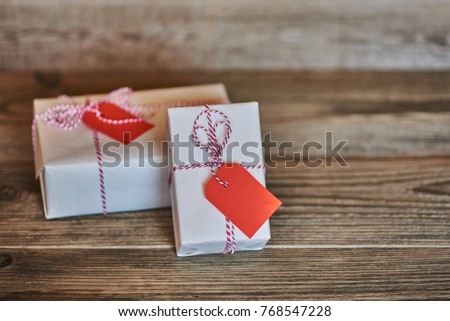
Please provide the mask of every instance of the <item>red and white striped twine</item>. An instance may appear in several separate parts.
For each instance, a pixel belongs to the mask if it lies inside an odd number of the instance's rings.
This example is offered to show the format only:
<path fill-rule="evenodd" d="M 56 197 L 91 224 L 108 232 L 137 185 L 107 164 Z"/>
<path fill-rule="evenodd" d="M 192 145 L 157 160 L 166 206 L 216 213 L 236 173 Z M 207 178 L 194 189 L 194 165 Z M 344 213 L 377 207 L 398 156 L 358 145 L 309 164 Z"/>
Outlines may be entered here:
<path fill-rule="evenodd" d="M 108 214 L 107 207 L 106 194 L 106 190 L 104 178 L 103 162 L 101 149 L 98 135 L 98 131 L 94 129 L 93 131 L 94 139 L 94 143 L 95 147 L 98 166 L 99 180 L 101 197 L 102 205 L 102 212 L 103 216 Z"/>
<path fill-rule="evenodd" d="M 170 187 L 173 180 L 173 176 L 176 171 L 209 167 L 215 180 L 225 188 L 227 188 L 231 185 L 226 181 L 222 181 L 216 174 L 216 170 L 223 166 L 222 153 L 226 146 L 231 136 L 232 130 L 230 121 L 226 114 L 218 110 L 211 109 L 210 105 L 205 105 L 206 109 L 199 114 L 195 119 L 193 124 L 192 135 L 194 143 L 199 147 L 204 150 L 210 155 L 209 162 L 204 163 L 180 166 L 175 166 L 170 170 L 168 181 Z M 234 224 L 226 216 L 226 245 L 223 254 L 234 253 L 236 249 L 235 228 Z M 220 143 L 217 133 L 219 126 L 224 127 L 225 131 L 225 135 Z M 206 134 L 207 138 L 207 142 L 204 144 L 199 136 L 199 130 L 203 130 Z M 244 166 L 248 169 L 265 169 L 265 165 Z M 207 127 L 199 124 L 205 114 L 207 122 Z M 213 121 L 213 115 L 220 116 L 220 120 Z"/>
<path fill-rule="evenodd" d="M 32 146 L 34 151 L 36 150 L 37 128 L 37 124 L 39 120 L 43 121 L 47 124 L 58 127 L 66 131 L 70 131 L 76 128 L 81 124 L 83 116 L 86 112 L 93 112 L 99 121 L 114 125 L 118 125 L 143 122 L 152 118 L 158 110 L 173 107 L 195 106 L 202 105 L 206 103 L 227 103 L 229 100 L 215 99 L 155 104 L 143 105 L 130 105 L 129 100 L 134 91 L 127 87 L 123 87 L 112 92 L 100 99 L 91 101 L 87 96 L 85 104 L 77 103 L 70 97 L 63 95 L 58 98 L 69 100 L 70 104 L 61 104 L 50 108 L 40 114 L 36 114 L 32 123 Z M 99 183 L 102 206 L 102 212 L 105 216 L 108 212 L 107 207 L 106 188 L 101 147 L 97 130 L 93 130 L 94 145 L 97 159 L 99 178 Z M 109 119 L 103 116 L 98 107 L 101 102 L 108 102 L 114 104 L 136 116 L 138 118 L 133 118 L 117 120 Z M 155 110 L 155 112 L 149 115 L 147 114 L 148 110 Z"/>

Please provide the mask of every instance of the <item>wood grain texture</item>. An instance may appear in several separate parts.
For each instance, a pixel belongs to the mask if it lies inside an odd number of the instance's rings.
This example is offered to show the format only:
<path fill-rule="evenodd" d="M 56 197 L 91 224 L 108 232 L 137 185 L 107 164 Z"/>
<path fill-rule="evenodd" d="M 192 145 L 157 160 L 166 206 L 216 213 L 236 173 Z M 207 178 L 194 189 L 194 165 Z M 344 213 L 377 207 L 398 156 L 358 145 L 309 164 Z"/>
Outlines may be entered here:
<path fill-rule="evenodd" d="M 450 246 L 450 161 L 446 158 L 403 159 L 386 160 L 368 159 L 349 159 L 349 168 L 337 167 L 308 168 L 303 165 L 293 168 L 284 168 L 282 163 L 268 169 L 267 182 L 269 188 L 284 204 L 271 220 L 272 238 L 269 244 L 276 247 L 289 246 L 313 247 L 320 246 L 405 246 Z M 39 186 L 33 182 L 33 171 L 31 162 L 23 164 L 5 165 L 0 170 L 0 243 L 4 248 L 31 247 L 45 248 L 62 247 L 68 248 L 99 247 L 118 247 L 155 248 L 162 247 L 173 248 L 173 231 L 171 211 L 167 209 L 130 213 L 112 214 L 107 217 L 100 216 L 63 219 L 44 223 Z"/>
<path fill-rule="evenodd" d="M 0 73 L 0 299 L 349 299 L 450 299 L 450 133 L 448 128 L 450 99 L 446 85 L 450 80 L 450 73 L 442 72 L 226 72 L 135 73 L 48 73 L 12 72 Z M 286 167 L 283 159 L 272 150 L 266 152 L 268 188 L 285 203 L 271 220 L 272 239 L 265 251 L 227 256 L 216 255 L 179 259 L 175 255 L 170 209 L 45 221 L 42 209 L 39 187 L 34 178 L 30 137 L 31 107 L 33 98 L 109 91 L 124 85 L 139 89 L 224 81 L 233 101 L 258 100 L 261 105 L 262 127 L 277 139 L 290 139 L 299 147 L 307 140 L 323 139 L 325 131 L 333 131 L 336 139 L 349 139 L 342 153 L 349 167 L 321 165 L 315 169 L 304 165 Z M 235 276 L 232 281 L 222 276 L 224 271 Z"/>
<path fill-rule="evenodd" d="M 213 255 L 200 257 L 177 258 L 172 250 L 125 250 L 61 250 L 57 251 L 39 250 L 17 250 L 0 253 L 0 258 L 5 262 L 0 269 L 2 280 L 0 284 L 0 299 L 58 299 L 77 298 L 83 300 L 91 298 L 124 300 L 135 299 L 160 300 L 174 299 L 181 300 L 276 300 L 379 299 L 413 300 L 417 299 L 442 300 L 450 298 L 450 275 L 448 269 L 450 262 L 450 252 L 446 249 L 385 249 L 381 251 L 370 249 L 270 249 L 260 252 L 243 252 L 230 256 Z"/>
<path fill-rule="evenodd" d="M 426 69 L 450 69 L 450 2 L 446 0 L 373 1 L 347 0 L 332 0 L 310 1 L 304 0 L 262 1 L 258 0 L 242 1 L 235 0 L 195 1 L 135 1 L 103 0 L 88 1 L 22 0 L 15 1 L 1 0 L 0 8 L 0 69 L 117 70 L 130 69 L 300 69 L 323 68 Z"/>

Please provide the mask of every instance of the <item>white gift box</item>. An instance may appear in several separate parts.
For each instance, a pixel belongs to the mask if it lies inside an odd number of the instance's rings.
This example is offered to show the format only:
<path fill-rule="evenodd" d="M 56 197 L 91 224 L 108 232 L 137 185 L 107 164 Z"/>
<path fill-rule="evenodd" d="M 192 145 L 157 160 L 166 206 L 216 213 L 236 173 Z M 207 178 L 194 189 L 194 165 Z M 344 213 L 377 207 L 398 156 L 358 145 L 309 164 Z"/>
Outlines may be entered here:
<path fill-rule="evenodd" d="M 101 213 L 103 208 L 99 183 L 99 171 L 94 144 L 92 129 L 82 123 L 73 130 L 67 131 L 38 119 L 36 126 L 35 157 L 35 171 L 40 180 L 45 216 L 49 219 Z M 147 112 L 155 115 L 149 120 L 154 127 L 140 136 L 127 146 L 117 142 L 108 150 L 114 152 L 114 156 L 103 154 L 106 199 L 108 212 L 136 211 L 170 206 L 170 196 L 167 184 L 168 169 L 167 162 L 167 149 L 163 148 L 163 142 L 167 137 L 167 112 L 164 107 L 156 111 L 150 108 Z M 222 84 L 204 85 L 139 91 L 133 93 L 130 99 L 130 105 L 163 104 L 171 106 L 186 102 L 228 101 L 226 90 Z M 51 99 L 35 99 L 34 104 L 34 114 L 40 114 L 52 107 L 69 101 L 53 98 Z M 114 140 L 99 132 L 100 146 Z M 86 96 L 71 97 L 75 103 L 85 103 Z M 90 100 L 99 99 L 105 95 L 91 95 Z"/>
<path fill-rule="evenodd" d="M 205 197 L 204 187 L 207 181 L 211 179 L 212 175 L 210 167 L 200 167 L 173 171 L 171 187 L 172 208 L 177 255 L 183 256 L 218 253 L 223 253 L 227 242 L 226 225 L 226 217 L 213 205 Z M 211 109 L 223 112 L 229 119 L 232 129 L 227 146 L 239 146 L 228 149 L 226 146 L 221 159 L 226 163 L 233 163 L 257 165 L 264 165 L 258 104 L 255 102 L 223 105 L 210 105 Z M 205 107 L 189 107 L 185 108 L 168 108 L 169 134 L 172 144 L 169 154 L 171 168 L 208 162 L 208 156 L 205 151 L 197 146 L 192 139 L 193 124 L 198 115 L 205 110 Z M 259 250 L 263 248 L 270 238 L 270 229 L 268 219 L 250 239 L 236 227 L 235 231 L 236 251 Z M 247 170 L 265 187 L 265 173 L 263 168 Z M 246 152 L 241 148 L 250 143 Z M 206 118 L 202 125 L 206 128 Z"/>

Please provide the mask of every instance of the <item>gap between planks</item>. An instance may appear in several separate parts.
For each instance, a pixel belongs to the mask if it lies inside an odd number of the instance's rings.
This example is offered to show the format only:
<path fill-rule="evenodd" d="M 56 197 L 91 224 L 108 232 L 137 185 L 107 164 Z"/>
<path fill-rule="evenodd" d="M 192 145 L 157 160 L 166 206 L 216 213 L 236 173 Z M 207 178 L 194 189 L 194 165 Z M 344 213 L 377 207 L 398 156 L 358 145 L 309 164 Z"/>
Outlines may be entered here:
<path fill-rule="evenodd" d="M 267 249 L 359 249 L 382 248 L 392 249 L 429 248 L 450 248 L 450 245 L 385 245 L 373 244 L 351 245 L 329 245 L 326 244 L 322 245 L 269 245 L 264 248 Z M 21 249 L 43 250 L 66 249 L 83 250 L 96 249 L 147 249 L 151 250 L 174 249 L 175 247 L 171 245 L 153 245 L 145 246 L 147 245 L 125 246 L 106 246 L 84 245 L 50 245 L 46 246 L 0 246 L 0 250 L 5 249 L 14 249 L 12 250 Z"/>

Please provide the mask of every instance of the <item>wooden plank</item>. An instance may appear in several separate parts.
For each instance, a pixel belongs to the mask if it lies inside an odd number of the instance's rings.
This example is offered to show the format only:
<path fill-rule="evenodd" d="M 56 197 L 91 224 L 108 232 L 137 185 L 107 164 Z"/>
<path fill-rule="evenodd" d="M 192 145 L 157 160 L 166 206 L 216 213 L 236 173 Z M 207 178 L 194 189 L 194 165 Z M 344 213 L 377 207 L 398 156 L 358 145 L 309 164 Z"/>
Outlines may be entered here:
<path fill-rule="evenodd" d="M 262 123 L 262 135 L 270 134 L 270 140 L 279 148 L 266 149 L 266 154 L 278 155 L 283 150 L 287 155 L 298 154 L 302 157 L 307 157 L 307 149 L 311 157 L 330 157 L 332 150 L 336 147 L 342 157 L 348 157 L 390 158 L 395 157 L 429 157 L 450 156 L 450 113 L 404 113 L 400 115 L 391 114 L 371 115 L 350 115 L 312 118 L 292 117 L 269 119 L 263 116 Z M 0 148 L 5 152 L 0 154 L 0 162 L 26 162 L 32 160 L 31 135 L 30 122 L 26 124 L 0 124 L 0 132 L 3 136 L 0 142 Z M 278 107 L 282 110 L 284 106 L 280 103 Z M 319 145 L 308 147 L 312 143 Z M 261 108 L 261 112 L 263 115 L 265 109 Z M 343 145 L 338 149 L 336 145 Z"/>
<path fill-rule="evenodd" d="M 249 252 L 226 256 L 217 255 L 188 258 L 177 258 L 171 250 L 137 250 L 133 249 L 111 250 L 4 250 L 0 249 L 0 299 L 81 300 L 117 299 L 148 300 L 297 300 L 362 300 L 448 300 L 450 296 L 450 249 L 320 249 L 267 249 L 260 252 Z"/>
<path fill-rule="evenodd" d="M 0 2 L 0 69 L 30 70 L 37 69 L 91 70 L 158 69 L 297 69 L 325 68 L 426 69 L 448 69 L 450 65 L 450 54 L 448 36 L 450 2 L 434 0 L 409 0 L 407 6 L 401 1 L 379 0 L 375 2 L 352 0 L 337 0 L 311 1 L 303 0 L 265 1 L 255 0 L 245 1 L 229 0 L 185 2 L 180 0 L 143 2 L 139 1 L 113 1 L 107 0 L 85 1 L 20 0 Z"/>
<path fill-rule="evenodd" d="M 265 109 L 265 115 L 269 118 L 292 111 L 295 116 L 313 117 L 331 115 L 415 112 L 421 111 L 436 112 L 449 111 L 448 103 L 450 96 L 446 85 L 450 80 L 450 72 L 375 72 L 371 71 L 345 72 L 326 72 L 322 71 L 306 72 L 273 71 L 269 72 L 245 71 L 197 72 L 117 72 L 85 72 L 81 73 L 67 72 L 4 72 L 0 73 L 0 120 L 30 122 L 30 106 L 34 98 L 55 97 L 62 94 L 73 95 L 81 95 L 91 93 L 108 92 L 123 86 L 128 86 L 136 90 L 145 89 L 222 82 L 226 85 L 232 100 L 238 102 L 258 100 Z M 279 108 L 279 104 L 285 105 L 284 110 Z"/>
<path fill-rule="evenodd" d="M 315 141 L 325 145 L 325 131 L 331 131 L 334 135 L 334 141 L 345 140 L 350 141 L 342 150 L 342 154 L 348 157 L 444 156 L 450 154 L 450 140 L 449 115 L 450 97 L 444 84 L 450 82 L 450 73 L 351 73 L 324 72 L 296 73 L 225 72 L 203 73 L 191 75 L 187 73 L 167 73 L 158 78 L 155 74 L 127 73 L 119 77 L 106 73 L 57 74 L 49 73 L 22 74 L 8 73 L 0 74 L 0 131 L 2 135 L 0 161 L 26 162 L 31 159 L 30 139 L 31 107 L 33 98 L 55 96 L 65 93 L 71 95 L 104 92 L 126 85 L 139 89 L 224 81 L 234 101 L 260 100 L 263 133 L 272 132 L 272 139 L 279 141 L 293 141 L 295 148 L 287 149 L 287 153 L 299 152 L 307 141 Z M 314 154 L 325 157 L 323 150 Z"/>
<path fill-rule="evenodd" d="M 399 159 L 348 159 L 348 167 L 340 167 L 335 164 L 331 167 L 308 168 L 304 164 L 293 168 L 286 168 L 280 161 L 275 168 L 268 167 L 267 186 L 284 203 L 271 220 L 272 246 L 327 246 L 331 245 L 398 246 L 411 245 L 432 246 L 450 246 L 450 162 L 448 158 L 403 158 Z M 30 163 L 0 165 L 0 245 L 13 247 L 54 246 L 72 247 L 93 246 L 135 246 L 142 247 L 163 246 L 170 247 L 174 245 L 171 212 L 167 209 L 130 213 L 112 214 L 108 216 L 81 217 L 45 222 L 38 185 L 33 182 L 33 169 Z"/>

